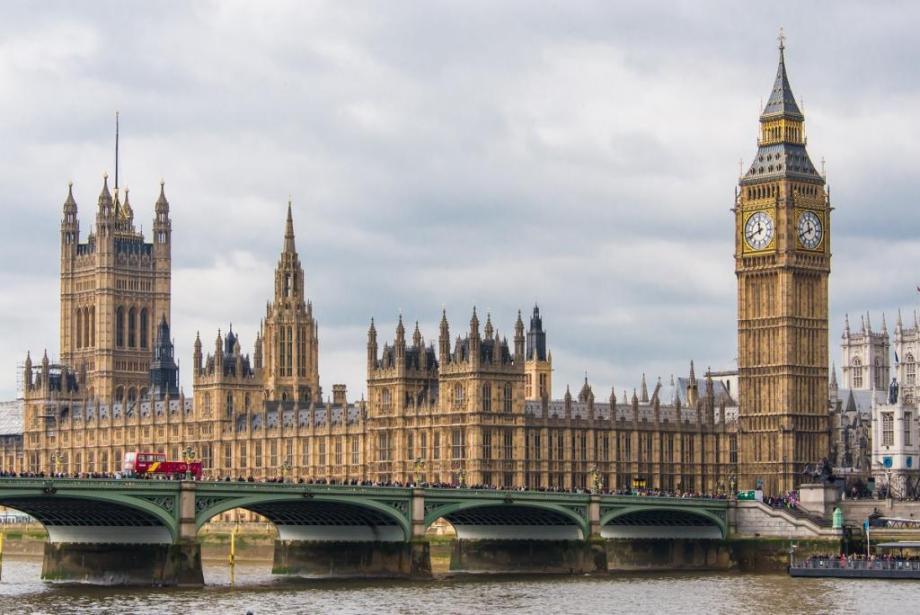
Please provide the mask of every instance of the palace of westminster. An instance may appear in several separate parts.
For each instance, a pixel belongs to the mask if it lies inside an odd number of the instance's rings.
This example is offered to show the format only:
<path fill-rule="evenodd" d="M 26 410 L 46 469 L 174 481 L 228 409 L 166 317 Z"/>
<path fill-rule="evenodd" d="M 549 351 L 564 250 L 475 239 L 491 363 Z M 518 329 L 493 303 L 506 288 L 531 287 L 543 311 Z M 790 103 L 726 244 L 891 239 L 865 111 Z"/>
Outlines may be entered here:
<path fill-rule="evenodd" d="M 800 484 L 803 469 L 830 452 L 832 409 L 829 405 L 828 278 L 830 271 L 830 206 L 824 180 L 807 155 L 803 115 L 789 87 L 781 44 L 776 80 L 760 119 L 760 134 L 752 166 L 741 176 L 733 205 L 738 312 L 738 376 L 707 372 L 658 383 L 598 399 L 587 380 L 577 393 L 551 399 L 553 367 L 540 311 L 535 306 L 527 324 L 518 311 L 511 339 L 500 337 L 488 314 L 483 323 L 474 307 L 469 322 L 459 326 L 442 314 L 436 343 L 427 344 L 417 326 L 409 333 L 400 319 L 392 340 L 380 341 L 372 319 L 367 336 L 367 398 L 351 401 L 344 385 L 334 385 L 328 398 L 320 385 L 318 330 L 297 249 L 289 205 L 273 292 L 250 355 L 234 330 L 194 341 L 192 397 L 181 392 L 170 333 L 172 228 L 169 203 L 161 184 L 150 239 L 137 230 L 128 193 L 103 183 L 91 232 L 83 238 L 72 189 L 64 202 L 60 234 L 60 360 L 26 355 L 23 373 L 22 435 L 0 437 L 0 465 L 8 471 L 84 473 L 119 471 L 125 451 L 160 451 L 177 460 L 192 449 L 209 477 L 228 477 L 441 482 L 533 488 L 646 488 L 711 493 L 760 485 L 773 494 Z"/>

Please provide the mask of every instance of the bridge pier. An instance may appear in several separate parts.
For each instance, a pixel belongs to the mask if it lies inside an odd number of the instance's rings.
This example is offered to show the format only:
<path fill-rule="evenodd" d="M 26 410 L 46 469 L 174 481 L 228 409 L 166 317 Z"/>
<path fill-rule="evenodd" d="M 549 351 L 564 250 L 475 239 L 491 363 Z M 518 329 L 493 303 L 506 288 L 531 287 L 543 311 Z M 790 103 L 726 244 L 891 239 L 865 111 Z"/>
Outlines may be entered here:
<path fill-rule="evenodd" d="M 663 571 L 696 570 L 727 570 L 735 567 L 735 559 L 730 545 L 723 540 L 705 539 L 673 538 L 652 539 L 613 538 L 605 540 L 605 555 L 610 571 L 658 570 Z"/>
<path fill-rule="evenodd" d="M 272 573 L 276 574 L 301 576 L 315 578 L 393 577 L 402 578 L 423 578 L 431 575 L 429 544 L 425 541 L 401 542 L 367 541 L 363 542 L 343 541 L 316 541 L 276 540 Z"/>
<path fill-rule="evenodd" d="M 602 540 L 518 540 L 460 539 L 454 542 L 450 563 L 450 572 L 486 573 L 569 574 L 580 574 L 603 573 L 607 571 L 607 554 Z"/>
<path fill-rule="evenodd" d="M 129 585 L 195 587 L 204 585 L 201 561 L 200 545 L 196 543 L 164 544 L 50 543 L 45 543 L 42 573 L 42 580 L 88 583 L 104 585 Z"/>

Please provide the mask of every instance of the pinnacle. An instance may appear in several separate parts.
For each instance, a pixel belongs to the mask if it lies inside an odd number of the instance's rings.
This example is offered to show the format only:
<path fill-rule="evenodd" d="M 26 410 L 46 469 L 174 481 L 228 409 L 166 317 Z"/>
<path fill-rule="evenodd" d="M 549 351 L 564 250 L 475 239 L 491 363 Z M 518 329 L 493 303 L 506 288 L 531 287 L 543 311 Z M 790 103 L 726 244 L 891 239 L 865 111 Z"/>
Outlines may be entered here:
<path fill-rule="evenodd" d="M 287 215 L 284 239 L 284 253 L 296 253 L 294 230 L 293 231 L 292 208 L 292 204 L 289 199 L 287 210 Z"/>

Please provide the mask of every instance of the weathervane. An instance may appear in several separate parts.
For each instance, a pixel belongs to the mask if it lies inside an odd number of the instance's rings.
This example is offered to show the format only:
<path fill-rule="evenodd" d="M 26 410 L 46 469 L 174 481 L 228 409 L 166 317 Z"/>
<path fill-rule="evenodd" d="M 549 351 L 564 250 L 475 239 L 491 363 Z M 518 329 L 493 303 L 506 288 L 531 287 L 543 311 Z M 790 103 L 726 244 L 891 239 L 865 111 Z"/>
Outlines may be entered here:
<path fill-rule="evenodd" d="M 779 34 L 777 38 L 777 39 L 779 43 L 779 48 L 780 50 L 784 50 L 784 43 L 786 38 L 783 27 L 781 26 L 779 30 Z"/>

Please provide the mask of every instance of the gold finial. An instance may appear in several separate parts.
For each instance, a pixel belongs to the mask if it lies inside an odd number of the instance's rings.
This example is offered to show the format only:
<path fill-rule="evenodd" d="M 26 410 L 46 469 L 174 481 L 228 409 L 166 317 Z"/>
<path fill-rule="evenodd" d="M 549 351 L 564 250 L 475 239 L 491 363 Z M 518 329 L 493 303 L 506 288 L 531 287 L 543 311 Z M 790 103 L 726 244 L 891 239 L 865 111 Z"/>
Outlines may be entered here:
<path fill-rule="evenodd" d="M 783 27 L 781 26 L 779 30 L 779 34 L 777 38 L 777 39 L 779 43 L 779 49 L 782 51 L 785 47 L 784 43 L 785 43 L 786 36 L 785 36 Z"/>

